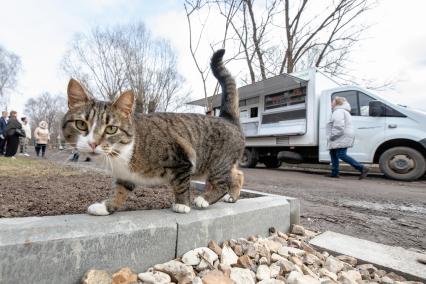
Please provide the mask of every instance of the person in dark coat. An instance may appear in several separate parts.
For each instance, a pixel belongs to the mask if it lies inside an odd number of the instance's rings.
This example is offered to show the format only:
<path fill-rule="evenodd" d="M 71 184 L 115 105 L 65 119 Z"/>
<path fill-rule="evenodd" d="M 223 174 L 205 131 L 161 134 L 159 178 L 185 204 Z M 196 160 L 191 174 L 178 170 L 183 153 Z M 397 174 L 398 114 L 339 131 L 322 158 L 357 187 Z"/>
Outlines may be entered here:
<path fill-rule="evenodd" d="M 4 155 L 5 151 L 6 138 L 6 134 L 7 120 L 8 112 L 3 110 L 2 115 L 0 118 L 0 155 Z"/>
<path fill-rule="evenodd" d="M 11 111 L 11 115 L 6 128 L 6 152 L 5 156 L 8 157 L 14 158 L 14 157 L 17 152 L 19 145 L 19 138 L 20 136 L 18 132 L 22 130 L 22 126 L 20 122 L 18 121 L 17 116 L 17 112 L 15 111 Z"/>

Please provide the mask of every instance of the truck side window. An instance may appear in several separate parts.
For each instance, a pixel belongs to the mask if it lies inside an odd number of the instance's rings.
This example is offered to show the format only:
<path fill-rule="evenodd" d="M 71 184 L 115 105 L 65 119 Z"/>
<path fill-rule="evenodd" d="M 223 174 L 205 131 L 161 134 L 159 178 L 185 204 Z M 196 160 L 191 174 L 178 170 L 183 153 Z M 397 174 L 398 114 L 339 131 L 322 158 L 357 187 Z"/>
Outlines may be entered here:
<path fill-rule="evenodd" d="M 358 92 L 358 98 L 360 111 L 360 115 L 363 116 L 369 116 L 369 105 L 370 101 L 372 101 L 376 100 L 367 95 L 361 92 Z"/>
<path fill-rule="evenodd" d="M 355 116 L 359 116 L 359 110 L 358 105 L 357 92 L 352 90 L 348 91 L 344 91 L 335 93 L 333 93 L 332 98 L 333 99 L 337 96 L 346 98 L 351 107 L 351 115 Z"/>

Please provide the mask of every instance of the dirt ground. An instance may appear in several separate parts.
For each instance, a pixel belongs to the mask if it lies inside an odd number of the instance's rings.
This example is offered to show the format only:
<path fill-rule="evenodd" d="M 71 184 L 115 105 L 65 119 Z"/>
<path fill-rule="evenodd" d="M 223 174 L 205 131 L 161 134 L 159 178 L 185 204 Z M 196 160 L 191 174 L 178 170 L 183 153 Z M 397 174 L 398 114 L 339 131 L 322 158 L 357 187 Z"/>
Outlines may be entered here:
<path fill-rule="evenodd" d="M 378 175 L 360 181 L 356 175 L 344 175 L 339 179 L 326 178 L 323 173 L 312 173 L 293 170 L 287 170 L 282 168 L 274 170 L 261 168 L 254 169 L 244 169 L 245 177 L 245 188 L 253 189 L 271 193 L 299 198 L 301 202 L 301 221 L 303 225 L 311 229 L 322 231 L 329 230 L 389 245 L 426 250 L 426 179 L 414 182 L 401 182 L 390 180 Z"/>
<path fill-rule="evenodd" d="M 301 221 L 303 225 L 313 230 L 323 231 L 330 230 L 390 245 L 426 251 L 426 179 L 414 182 L 401 182 L 389 180 L 377 174 L 359 182 L 356 175 L 347 174 L 338 179 L 325 178 L 319 169 L 312 172 L 281 168 L 274 170 L 259 167 L 255 169 L 244 169 L 245 177 L 245 188 L 299 198 L 301 203 Z M 0 217 L 9 217 L 79 213 L 85 213 L 88 205 L 107 198 L 111 191 L 112 179 L 93 162 L 67 163 L 68 151 L 57 152 L 49 151 L 47 160 L 37 160 L 33 158 L 20 158 L 13 162 L 0 157 Z M 173 194 L 168 187 L 142 188 L 138 187 L 130 197 L 123 210 L 169 208 L 173 200 Z"/>
<path fill-rule="evenodd" d="M 75 168 L 62 163 L 60 164 L 46 160 L 38 160 L 20 157 L 15 160 L 1 157 L 0 162 L 0 217 L 15 217 L 40 216 L 85 213 L 90 204 L 101 201 L 109 196 L 112 190 L 112 178 L 104 173 L 97 171 L 89 170 L 85 167 Z M 173 200 L 173 193 L 166 187 L 142 188 L 138 187 L 129 197 L 123 210 L 133 210 L 166 208 L 170 207 Z"/>

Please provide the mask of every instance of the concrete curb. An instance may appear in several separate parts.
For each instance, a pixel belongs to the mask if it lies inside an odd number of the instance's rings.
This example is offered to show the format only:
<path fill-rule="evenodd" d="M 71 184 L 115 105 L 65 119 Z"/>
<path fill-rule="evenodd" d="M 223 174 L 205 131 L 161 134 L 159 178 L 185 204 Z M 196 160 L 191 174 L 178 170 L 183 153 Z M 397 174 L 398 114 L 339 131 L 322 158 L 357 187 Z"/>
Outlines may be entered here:
<path fill-rule="evenodd" d="M 0 219 L 0 283 L 78 283 L 85 271 L 92 268 L 103 269 L 113 272 L 119 268 L 127 266 L 138 272 L 144 271 L 152 265 L 170 260 L 193 248 L 207 245 L 208 240 L 213 239 L 219 242 L 225 239 L 244 237 L 258 234 L 267 235 L 270 226 L 288 233 L 293 220 L 298 220 L 299 216 L 293 216 L 299 212 L 297 200 L 273 195 L 250 192 L 261 197 L 238 200 L 236 204 L 217 203 L 204 210 L 193 209 L 189 214 L 176 214 L 167 209 L 124 212 L 118 212 L 109 216 L 70 215 L 41 217 L 7 218 Z"/>
<path fill-rule="evenodd" d="M 310 240 L 310 242 L 313 246 L 333 253 L 334 254 L 342 254 L 351 256 L 357 258 L 362 263 L 371 263 L 378 267 L 388 271 L 392 271 L 413 281 L 426 281 L 426 265 L 419 263 L 417 259 L 425 255 L 418 253 L 404 249 L 404 248 L 385 245 L 378 243 L 341 234 L 329 231 L 323 233 Z"/>

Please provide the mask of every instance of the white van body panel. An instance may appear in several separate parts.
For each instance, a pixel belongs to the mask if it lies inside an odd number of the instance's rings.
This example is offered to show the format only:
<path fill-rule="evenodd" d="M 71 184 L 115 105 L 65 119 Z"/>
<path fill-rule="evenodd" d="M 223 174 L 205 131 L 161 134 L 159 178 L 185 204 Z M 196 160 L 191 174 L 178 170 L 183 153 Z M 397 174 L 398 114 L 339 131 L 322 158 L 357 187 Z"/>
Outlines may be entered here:
<path fill-rule="evenodd" d="M 355 133 L 355 140 L 354 147 L 348 150 L 348 154 L 357 160 L 364 163 L 372 163 L 377 149 L 385 142 L 396 139 L 405 139 L 419 142 L 426 138 L 426 113 L 410 109 L 390 103 L 383 98 L 357 86 L 347 86 L 324 91 L 321 96 L 320 117 L 320 127 L 319 160 L 323 162 L 330 162 L 329 152 L 327 148 L 326 125 L 331 115 L 331 96 L 335 93 L 355 90 L 363 93 L 377 100 L 398 111 L 407 117 L 381 117 L 359 116 L 352 116 L 352 123 Z"/>

